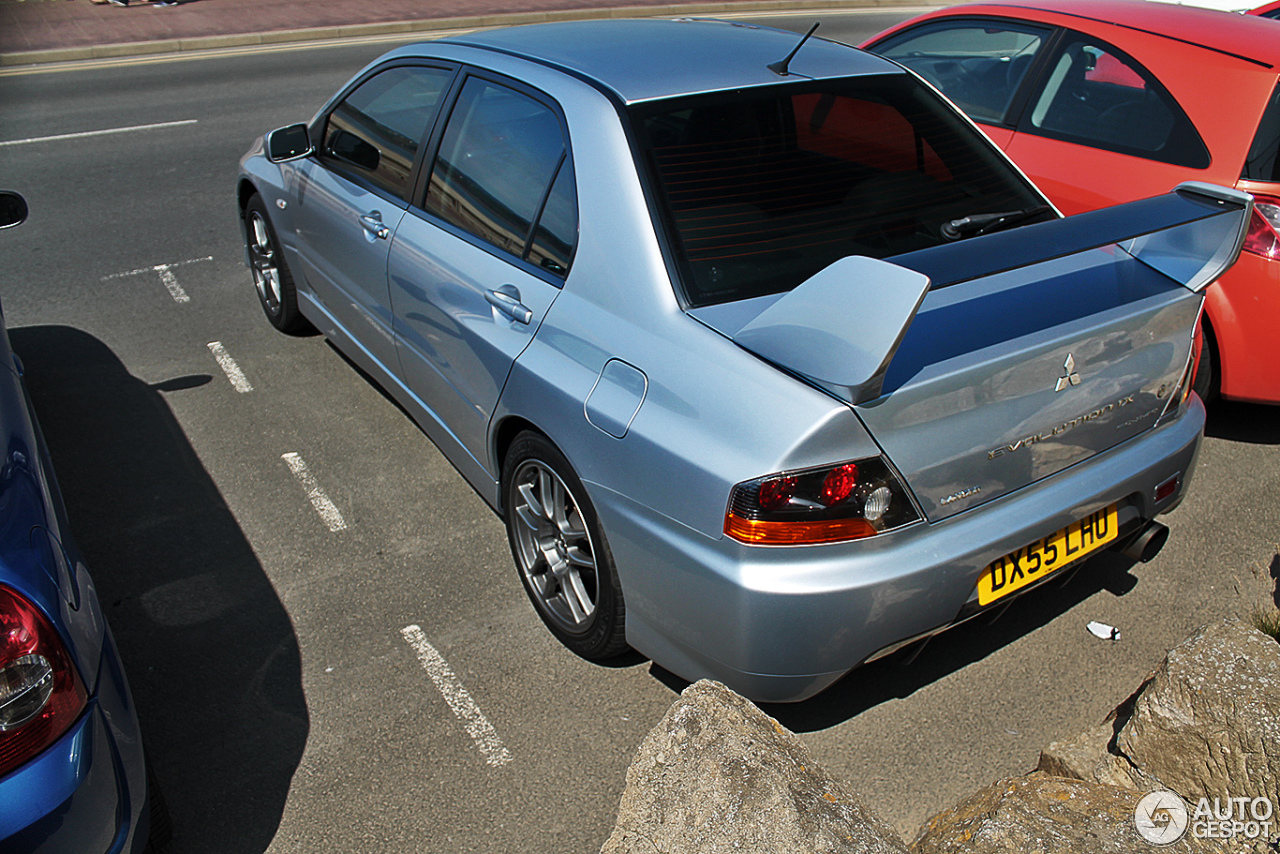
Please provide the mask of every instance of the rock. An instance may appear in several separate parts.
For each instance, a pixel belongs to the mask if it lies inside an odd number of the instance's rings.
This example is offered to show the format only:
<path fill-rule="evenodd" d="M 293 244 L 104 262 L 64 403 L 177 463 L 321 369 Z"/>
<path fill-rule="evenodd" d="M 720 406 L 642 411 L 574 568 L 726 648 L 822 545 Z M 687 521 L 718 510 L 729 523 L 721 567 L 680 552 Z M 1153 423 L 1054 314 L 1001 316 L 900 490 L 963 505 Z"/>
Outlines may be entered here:
<path fill-rule="evenodd" d="M 956 806 L 937 815 L 927 823 L 911 847 L 912 854 L 1131 854 L 1156 849 L 1171 854 L 1218 854 L 1222 849 L 1213 843 L 1197 839 L 1188 833 L 1175 843 L 1156 848 L 1139 836 L 1135 822 L 1135 810 L 1142 794 L 1128 789 L 1037 772 L 1027 776 L 1004 780 L 982 790 Z"/>
<path fill-rule="evenodd" d="M 1110 752 L 1111 743 L 1115 735 L 1115 726 L 1110 723 L 1104 723 L 1086 731 L 1072 739 L 1053 742 L 1041 752 L 1037 770 L 1049 775 L 1100 783 L 1131 789 L 1136 788 L 1128 771 L 1128 767 L 1124 760 Z"/>
<path fill-rule="evenodd" d="M 718 683 L 703 680 L 688 687 L 646 738 L 628 772 L 615 828 L 601 854 L 716 854 L 720 852 L 857 852 L 861 854 L 908 854 L 893 829 L 873 815 L 820 768 L 797 737 L 745 699 Z"/>
<path fill-rule="evenodd" d="M 1236 618 L 1206 626 L 1172 650 L 1135 702 L 1131 715 L 1119 730 L 1115 740 L 1116 752 L 1131 766 L 1134 782 L 1140 790 L 1167 787 L 1193 803 L 1201 798 L 1265 797 L 1280 807 L 1280 644 Z"/>

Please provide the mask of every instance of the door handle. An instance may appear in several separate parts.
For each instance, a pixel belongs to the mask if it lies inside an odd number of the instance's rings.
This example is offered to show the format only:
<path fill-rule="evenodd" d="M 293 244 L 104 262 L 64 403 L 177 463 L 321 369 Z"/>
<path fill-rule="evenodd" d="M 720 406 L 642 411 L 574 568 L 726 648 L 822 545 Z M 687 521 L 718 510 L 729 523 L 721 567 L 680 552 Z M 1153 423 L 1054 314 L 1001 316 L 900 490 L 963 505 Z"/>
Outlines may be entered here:
<path fill-rule="evenodd" d="M 495 290 L 486 290 L 485 295 L 486 301 L 513 320 L 522 324 L 530 324 L 533 314 L 532 310 L 520 302 L 520 295 L 517 287 L 507 284 Z"/>
<path fill-rule="evenodd" d="M 381 220 L 381 215 L 377 212 L 359 216 L 359 221 L 366 231 L 378 239 L 385 240 L 390 236 L 391 231 Z"/>

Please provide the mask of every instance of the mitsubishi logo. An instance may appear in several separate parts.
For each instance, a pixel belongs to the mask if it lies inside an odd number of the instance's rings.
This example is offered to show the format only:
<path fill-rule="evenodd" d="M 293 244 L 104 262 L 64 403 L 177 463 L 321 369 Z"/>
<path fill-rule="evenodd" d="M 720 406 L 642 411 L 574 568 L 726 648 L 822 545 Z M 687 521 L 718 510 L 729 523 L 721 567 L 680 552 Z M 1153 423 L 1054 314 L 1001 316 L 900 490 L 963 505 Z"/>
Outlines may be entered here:
<path fill-rule="evenodd" d="M 1077 386 L 1081 381 L 1080 375 L 1075 369 L 1075 363 L 1073 355 L 1069 353 L 1064 363 L 1065 376 L 1058 378 L 1054 392 L 1059 392 L 1070 386 Z"/>

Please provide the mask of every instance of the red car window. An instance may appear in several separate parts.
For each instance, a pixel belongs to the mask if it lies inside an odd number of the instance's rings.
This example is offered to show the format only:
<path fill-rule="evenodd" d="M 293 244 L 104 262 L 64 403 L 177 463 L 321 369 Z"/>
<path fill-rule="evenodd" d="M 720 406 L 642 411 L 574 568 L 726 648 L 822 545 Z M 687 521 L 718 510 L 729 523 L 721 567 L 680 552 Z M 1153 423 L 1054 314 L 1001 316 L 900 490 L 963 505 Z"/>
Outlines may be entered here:
<path fill-rule="evenodd" d="M 1145 68 L 1116 48 L 1071 32 L 1048 66 L 1039 88 L 1019 126 L 1020 131 L 1193 168 L 1206 168 L 1210 163 L 1208 151 L 1190 119 L 1164 87 Z"/>

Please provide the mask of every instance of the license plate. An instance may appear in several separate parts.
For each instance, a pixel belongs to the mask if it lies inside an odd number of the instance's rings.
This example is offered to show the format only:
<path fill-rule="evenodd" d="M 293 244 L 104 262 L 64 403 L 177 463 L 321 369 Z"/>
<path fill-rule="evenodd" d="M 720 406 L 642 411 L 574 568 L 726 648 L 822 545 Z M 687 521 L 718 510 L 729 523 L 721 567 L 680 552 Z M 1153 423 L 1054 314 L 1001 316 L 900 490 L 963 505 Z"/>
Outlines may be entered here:
<path fill-rule="evenodd" d="M 994 561 L 985 568 L 978 581 L 978 602 L 984 606 L 1040 580 L 1060 568 L 1102 548 L 1115 540 L 1118 534 L 1117 505 L 1111 505 L 1088 515 L 1066 527 Z"/>

